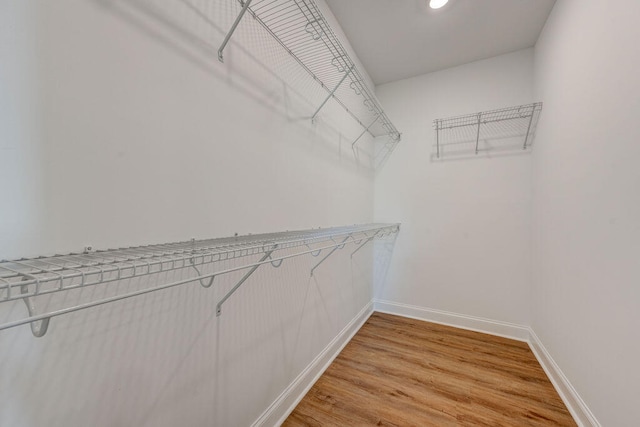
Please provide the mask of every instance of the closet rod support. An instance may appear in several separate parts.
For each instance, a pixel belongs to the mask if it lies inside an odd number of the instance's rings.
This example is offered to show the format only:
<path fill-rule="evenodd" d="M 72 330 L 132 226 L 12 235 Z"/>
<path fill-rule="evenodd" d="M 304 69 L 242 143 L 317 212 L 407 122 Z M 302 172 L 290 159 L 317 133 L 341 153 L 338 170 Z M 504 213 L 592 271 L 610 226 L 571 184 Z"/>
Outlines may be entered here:
<path fill-rule="evenodd" d="M 380 114 L 378 114 L 372 123 L 364 129 L 362 133 L 356 138 L 352 144 L 352 147 L 353 149 L 355 145 L 362 136 L 369 131 L 370 128 L 379 120 L 380 116 Z"/>
<path fill-rule="evenodd" d="M 274 245 L 271 249 L 265 252 L 265 253 L 258 263 L 251 268 L 240 280 L 216 305 L 216 315 L 218 318 L 221 314 L 221 308 L 225 301 L 249 278 L 260 266 L 263 262 L 267 260 L 276 249 L 278 245 Z"/>
<path fill-rule="evenodd" d="M 328 101 L 331 97 L 333 97 L 336 91 L 351 73 L 356 65 L 352 65 L 335 87 L 329 94 L 312 116 L 312 120 L 315 120 L 316 116 Z"/>
<path fill-rule="evenodd" d="M 38 338 L 43 337 L 46 333 L 48 329 L 50 318 L 48 317 L 38 321 L 34 321 L 30 322 L 30 325 L 33 336 Z M 23 300 L 25 302 L 30 317 L 35 315 L 36 310 L 35 305 L 33 301 L 30 297 L 24 297 Z"/>
<path fill-rule="evenodd" d="M 348 239 L 349 239 L 353 236 L 350 234 L 344 238 L 340 243 L 340 244 L 336 246 L 326 255 L 311 269 L 310 275 L 313 276 L 314 270 L 321 264 L 330 256 L 337 250 L 342 248 Z"/>
<path fill-rule="evenodd" d="M 38 321 L 34 321 L 30 322 L 30 326 L 33 336 L 39 338 L 45 335 L 48 329 L 50 318 L 48 317 Z M 34 302 L 32 298 L 28 296 L 22 298 L 26 306 L 28 311 L 29 317 L 36 316 L 36 307 Z M 20 288 L 22 294 L 27 294 L 29 293 L 27 285 L 21 285 Z M 27 280 L 28 278 L 24 276 L 23 280 Z"/>
<path fill-rule="evenodd" d="M 233 24 L 222 43 L 218 51 L 218 58 L 220 62 L 224 62 L 223 57 L 223 52 L 225 48 L 236 29 L 250 5 L 253 0 L 246 0 L 244 3 L 242 8 L 239 14 Z"/>

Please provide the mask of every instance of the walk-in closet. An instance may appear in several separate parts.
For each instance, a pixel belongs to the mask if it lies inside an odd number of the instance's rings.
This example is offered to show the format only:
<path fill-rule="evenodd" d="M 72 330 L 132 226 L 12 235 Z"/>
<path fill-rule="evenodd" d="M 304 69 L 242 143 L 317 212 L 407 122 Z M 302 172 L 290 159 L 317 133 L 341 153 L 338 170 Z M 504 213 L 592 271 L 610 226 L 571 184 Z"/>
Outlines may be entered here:
<path fill-rule="evenodd" d="M 0 427 L 532 426 L 631 427 L 639 425 L 640 225 L 640 144 L 640 2 L 634 0 L 69 0 L 0 0 Z"/>

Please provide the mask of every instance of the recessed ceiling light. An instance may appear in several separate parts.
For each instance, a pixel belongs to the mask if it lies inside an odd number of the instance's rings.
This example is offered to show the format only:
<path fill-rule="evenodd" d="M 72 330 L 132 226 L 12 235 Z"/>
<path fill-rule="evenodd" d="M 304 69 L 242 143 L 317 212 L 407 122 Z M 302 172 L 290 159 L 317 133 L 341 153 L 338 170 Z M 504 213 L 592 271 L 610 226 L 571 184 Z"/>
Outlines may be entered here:
<path fill-rule="evenodd" d="M 429 4 L 432 9 L 438 9 L 442 7 L 447 4 L 449 0 L 430 0 L 430 2 Z"/>

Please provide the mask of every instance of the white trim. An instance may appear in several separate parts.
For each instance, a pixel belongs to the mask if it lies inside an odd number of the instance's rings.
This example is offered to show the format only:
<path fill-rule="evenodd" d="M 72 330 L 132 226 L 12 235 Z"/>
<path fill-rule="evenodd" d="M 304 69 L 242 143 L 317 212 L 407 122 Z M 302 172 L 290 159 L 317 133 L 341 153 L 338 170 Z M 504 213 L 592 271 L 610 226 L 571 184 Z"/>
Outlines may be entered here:
<path fill-rule="evenodd" d="M 261 415 L 252 425 L 252 427 L 271 426 L 280 426 L 307 393 L 312 386 L 321 376 L 345 346 L 362 326 L 373 312 L 373 302 L 369 302 L 343 329 L 322 351 L 291 383 Z"/>
<path fill-rule="evenodd" d="M 540 340 L 533 330 L 529 327 L 530 336 L 529 345 L 536 357 L 576 422 L 581 427 L 601 427 L 601 425 L 597 420 L 586 404 L 571 384 L 560 368 L 555 362 Z"/>
<path fill-rule="evenodd" d="M 581 427 L 602 427 L 598 421 L 546 349 L 531 327 L 456 313 L 382 300 L 374 300 L 363 308 L 323 350 L 292 382 L 252 425 L 252 427 L 273 426 L 280 426 L 288 416 L 338 355 L 344 347 L 358 331 L 374 311 L 406 317 L 508 338 L 528 343 L 533 353 L 576 422 Z"/>
<path fill-rule="evenodd" d="M 381 312 L 445 325 L 508 338 L 520 341 L 528 342 L 529 337 L 529 328 L 525 326 L 499 321 L 433 309 L 405 304 L 381 300 L 374 300 L 374 310 Z"/>
<path fill-rule="evenodd" d="M 381 312 L 455 327 L 527 342 L 533 353 L 576 422 L 581 427 L 602 427 L 591 411 L 548 352 L 531 327 L 439 310 L 382 300 L 374 300 L 374 310 Z"/>

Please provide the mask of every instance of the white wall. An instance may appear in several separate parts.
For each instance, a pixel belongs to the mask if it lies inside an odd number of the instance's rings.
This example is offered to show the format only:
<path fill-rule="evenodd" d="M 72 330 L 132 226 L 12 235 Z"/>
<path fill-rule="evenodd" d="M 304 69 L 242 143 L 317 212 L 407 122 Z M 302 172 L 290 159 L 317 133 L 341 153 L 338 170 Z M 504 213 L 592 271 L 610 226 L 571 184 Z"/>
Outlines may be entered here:
<path fill-rule="evenodd" d="M 103 248 L 219 236 L 371 222 L 373 199 L 373 174 L 354 156 L 349 139 L 360 131 L 351 118 L 330 102 L 315 126 L 307 119 L 325 95 L 249 17 L 243 24 L 220 65 L 214 53 L 239 10 L 237 0 L 214 2 L 179 2 L 155 0 L 25 2 L 3 1 L 0 11 L 2 74 L 2 186 L 0 259 L 77 251 L 89 244 Z M 339 251 L 310 278 L 311 258 L 297 258 L 277 269 L 261 268 L 227 304 L 221 318 L 215 318 L 215 304 L 241 274 L 227 276 L 208 291 L 195 284 L 53 319 L 44 339 L 33 338 L 27 326 L 0 332 L 0 425 L 19 427 L 60 426 L 249 426 L 371 299 L 371 251 L 364 250 L 350 261 L 346 251 Z M 45 302 L 51 305 L 72 305 L 116 292 L 116 287 L 94 288 Z M 1 304 L 0 322 L 24 316 L 23 303 Z M 145 280 L 174 280 L 181 274 L 117 284 L 118 291 L 145 286 Z M 284 64 L 277 72 L 287 78 L 288 86 L 270 71 L 274 64 Z"/>
<path fill-rule="evenodd" d="M 218 2 L 213 9 L 202 8 L 216 26 L 200 29 L 203 24 L 186 6 L 162 0 L 84 1 L 40 8 L 40 75 L 44 93 L 43 124 L 47 154 L 48 245 L 36 253 L 76 250 L 87 244 L 110 247 L 126 244 L 160 242 L 195 237 L 346 224 L 371 219 L 372 187 L 370 170 L 355 167 L 352 153 L 329 126 L 311 126 L 305 115 L 316 100 L 297 99 L 294 90 L 316 89 L 309 97 L 326 95 L 305 73 L 294 73 L 298 66 L 286 68 L 293 90 L 266 70 L 267 64 L 292 62 L 279 46 L 261 33 L 259 26 L 249 19 L 234 39 L 244 41 L 249 53 L 230 47 L 226 54 L 226 68 L 212 54 L 237 11 L 234 2 Z M 354 124 L 351 118 L 342 113 L 345 126 Z M 361 200 L 353 201 L 352 192 L 362 193 Z M 176 31 L 166 31 L 168 24 L 177 27 Z M 156 21 L 171 18 L 166 26 Z"/>
<path fill-rule="evenodd" d="M 614 2 L 558 0 L 535 49 L 535 72 L 536 96 L 545 103 L 534 152 L 534 246 L 533 327 L 555 360 L 603 426 L 636 426 L 639 418 L 640 346 L 638 327 L 640 323 L 640 224 L 640 169 L 637 162 L 640 157 L 640 73 L 639 26 L 640 2 L 633 0 Z"/>
<path fill-rule="evenodd" d="M 36 47 L 38 42 L 36 34 L 36 24 L 31 18 L 36 4 L 29 2 L 5 1 L 0 3 L 0 17 L 13 17 L 0 25 L 0 191 L 2 195 L 0 203 L 0 259 L 9 254 L 4 252 L 4 248 L 13 248 L 15 254 L 28 252 L 33 246 L 37 245 L 44 230 L 44 207 L 43 144 L 38 132 L 40 118 L 37 110 L 38 98 L 36 68 L 37 62 Z"/>
<path fill-rule="evenodd" d="M 393 218 L 402 223 L 402 232 L 398 237 L 386 283 L 376 290 L 376 297 L 384 300 L 526 325 L 529 321 L 531 194 L 531 156 L 516 150 L 513 156 L 492 157 L 482 156 L 452 161 L 431 161 L 435 140 L 432 124 L 434 119 L 517 105 L 532 102 L 533 50 L 527 49 L 510 54 L 380 86 L 376 94 L 403 133 L 401 143 L 375 181 L 375 220 L 387 221 Z"/>

